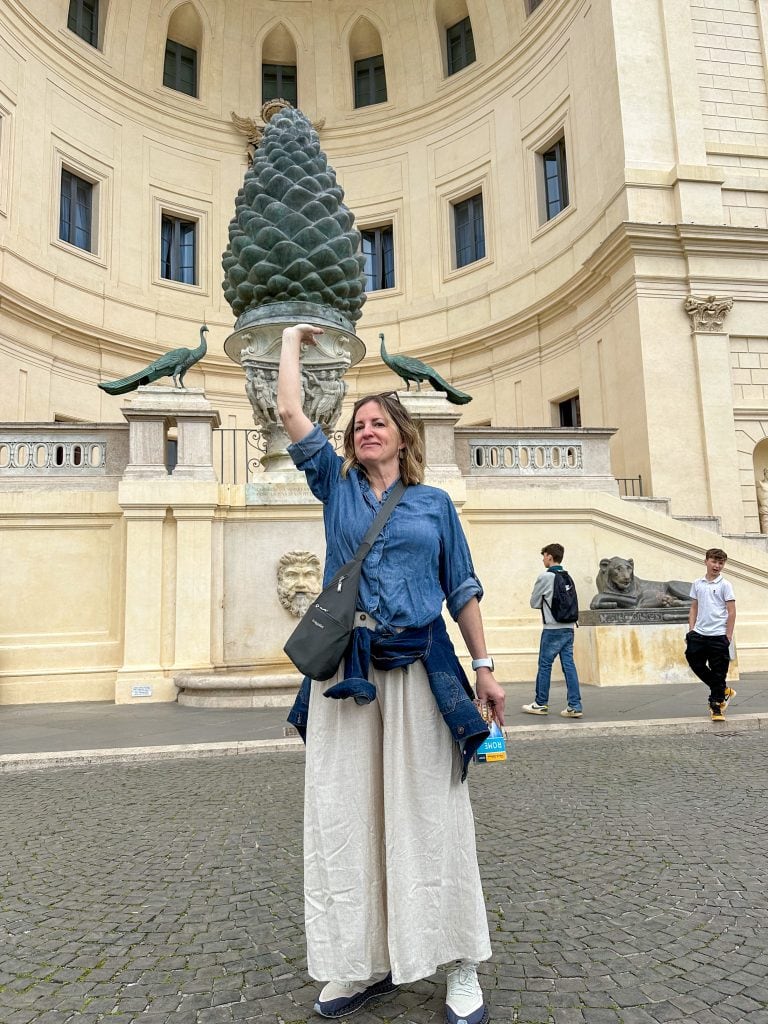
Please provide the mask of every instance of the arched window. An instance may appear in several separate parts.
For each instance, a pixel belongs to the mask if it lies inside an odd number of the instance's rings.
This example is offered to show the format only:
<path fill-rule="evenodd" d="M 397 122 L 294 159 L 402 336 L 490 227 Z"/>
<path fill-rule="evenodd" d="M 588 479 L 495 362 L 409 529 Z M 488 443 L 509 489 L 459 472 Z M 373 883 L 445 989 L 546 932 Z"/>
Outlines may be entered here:
<path fill-rule="evenodd" d="M 197 97 L 199 93 L 199 57 L 202 40 L 202 24 L 198 13 L 193 4 L 185 2 L 174 11 L 169 22 L 164 58 L 163 75 L 163 86 Z"/>
<path fill-rule="evenodd" d="M 286 28 L 281 24 L 270 31 L 264 41 L 262 48 L 262 103 L 279 98 L 286 100 L 296 107 L 298 106 L 297 71 L 297 58 L 295 42 Z"/>
<path fill-rule="evenodd" d="M 476 56 L 474 38 L 466 0 L 438 0 L 436 7 L 436 15 L 444 57 L 444 71 L 447 76 L 451 76 L 476 61 Z"/>
<path fill-rule="evenodd" d="M 355 108 L 381 103 L 387 101 L 387 89 L 383 50 L 380 34 L 373 24 L 365 17 L 361 17 L 354 26 L 349 40 L 350 56 L 353 69 L 354 101 Z"/>

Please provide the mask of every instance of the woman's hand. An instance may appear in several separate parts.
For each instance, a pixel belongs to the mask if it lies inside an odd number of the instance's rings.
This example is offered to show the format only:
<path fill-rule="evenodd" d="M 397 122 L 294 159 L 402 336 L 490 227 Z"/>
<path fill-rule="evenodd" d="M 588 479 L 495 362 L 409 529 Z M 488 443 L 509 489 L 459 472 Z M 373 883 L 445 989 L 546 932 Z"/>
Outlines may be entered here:
<path fill-rule="evenodd" d="M 500 726 L 504 726 L 505 691 L 495 679 L 490 669 L 481 667 L 477 672 L 475 689 L 478 698 L 489 706 L 494 719 Z"/>
<path fill-rule="evenodd" d="M 302 323 L 291 327 L 285 328 L 283 332 L 283 341 L 297 341 L 304 344 L 315 345 L 317 336 L 324 333 L 322 328 L 318 326 Z"/>

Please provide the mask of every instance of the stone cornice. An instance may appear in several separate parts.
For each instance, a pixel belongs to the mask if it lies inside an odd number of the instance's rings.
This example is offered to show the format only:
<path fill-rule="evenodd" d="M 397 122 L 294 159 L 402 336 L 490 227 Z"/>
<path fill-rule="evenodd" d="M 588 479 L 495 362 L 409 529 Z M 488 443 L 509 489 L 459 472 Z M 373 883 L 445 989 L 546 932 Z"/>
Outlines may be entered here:
<path fill-rule="evenodd" d="M 609 284 L 611 276 L 623 264 L 637 256 L 685 255 L 690 252 L 704 253 L 726 259 L 732 256 L 734 248 L 743 255 L 768 259 L 767 233 L 760 229 L 723 226 L 665 225 L 624 222 L 616 227 L 597 247 L 575 274 L 545 297 L 490 325 L 486 323 L 459 338 L 442 338 L 424 345 L 408 347 L 410 354 L 444 368 L 449 362 L 537 332 L 541 326 L 578 307 L 591 294 Z M 100 349 L 106 345 L 113 352 L 140 361 L 151 361 L 163 347 L 161 341 L 129 340 L 113 331 L 88 326 L 64 314 L 52 314 L 50 308 L 37 300 L 13 291 L 0 281 L 0 306 L 24 321 L 47 330 L 85 348 Z M 239 377 L 241 369 L 216 353 L 209 353 L 206 368 L 227 377 Z M 632 280 L 613 288 L 608 301 L 612 304 L 634 293 L 639 278 L 636 273 Z M 682 300 L 690 289 L 688 278 L 681 276 L 665 279 L 665 285 Z M 382 371 L 371 355 L 356 370 L 363 379 Z M 360 325 L 364 339 L 390 322 L 385 316 Z M 208 313 L 206 318 L 213 328 L 231 331 L 231 324 Z M 704 294 L 710 286 L 697 277 L 695 289 Z M 195 333 L 200 317 L 189 316 L 190 332 Z M 742 289 L 729 282 L 726 289 L 745 298 Z M 424 309 L 424 316 L 434 314 L 435 308 Z M 723 285 L 719 283 L 710 287 L 723 291 Z M 590 320 L 597 314 L 592 310 Z"/>
<path fill-rule="evenodd" d="M 761 406 L 741 406 L 735 405 L 733 413 L 735 420 L 753 420 L 764 421 L 768 412 L 768 400 Z"/>

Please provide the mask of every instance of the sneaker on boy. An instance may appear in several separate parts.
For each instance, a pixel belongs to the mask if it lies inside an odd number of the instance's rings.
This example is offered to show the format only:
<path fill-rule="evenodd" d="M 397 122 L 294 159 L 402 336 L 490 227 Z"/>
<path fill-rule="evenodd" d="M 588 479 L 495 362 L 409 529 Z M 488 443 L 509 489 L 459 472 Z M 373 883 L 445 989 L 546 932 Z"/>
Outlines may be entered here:
<path fill-rule="evenodd" d="M 322 990 L 314 1007 L 315 1013 L 328 1018 L 336 1018 L 350 1015 L 358 1011 L 371 1000 L 394 992 L 398 987 L 392 982 L 391 971 L 384 975 L 379 975 L 367 981 L 336 982 L 332 981 L 326 984 Z"/>
<path fill-rule="evenodd" d="M 446 995 L 446 1024 L 488 1024 L 490 1016 L 484 1002 L 483 994 L 477 978 L 476 964 L 463 962 L 447 974 Z"/>
<path fill-rule="evenodd" d="M 560 712 L 561 717 L 572 718 L 580 718 L 583 716 L 583 712 L 581 708 L 575 708 L 569 706 Z"/>
<path fill-rule="evenodd" d="M 710 707 L 711 721 L 725 721 L 724 705 L 716 704 L 712 704 Z"/>

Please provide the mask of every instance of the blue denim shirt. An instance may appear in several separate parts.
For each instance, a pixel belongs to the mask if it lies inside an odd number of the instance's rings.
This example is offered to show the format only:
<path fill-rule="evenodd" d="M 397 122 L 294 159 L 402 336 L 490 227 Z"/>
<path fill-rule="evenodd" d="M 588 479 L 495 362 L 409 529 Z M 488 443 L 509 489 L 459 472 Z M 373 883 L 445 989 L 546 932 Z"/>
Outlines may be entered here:
<path fill-rule="evenodd" d="M 410 628 L 426 626 L 440 616 L 444 599 L 453 619 L 471 597 L 482 598 L 483 589 L 474 571 L 469 548 L 452 501 L 444 490 L 420 484 L 408 487 L 363 562 L 357 606 L 388 628 Z M 326 544 L 326 557 L 323 586 L 327 585 L 341 566 L 352 558 L 391 488 L 384 493 L 380 503 L 364 475 L 352 468 L 346 478 L 341 477 L 342 459 L 338 456 L 318 425 L 305 437 L 287 448 L 297 467 L 304 472 L 311 491 L 323 503 Z"/>
<path fill-rule="evenodd" d="M 363 562 L 357 606 L 381 623 L 375 634 L 364 628 L 356 628 L 345 661 L 345 679 L 330 688 L 324 696 L 340 699 L 353 698 L 360 704 L 375 698 L 375 688 L 366 682 L 369 659 L 379 668 L 402 667 L 418 659 L 425 663 L 430 687 L 450 733 L 461 749 L 464 780 L 473 753 L 490 732 L 473 702 L 474 694 L 454 650 L 441 616 L 444 599 L 454 620 L 469 599 L 482 597 L 483 589 L 474 572 L 468 545 L 452 502 L 445 491 L 419 484 L 408 487 Z M 328 584 L 340 567 L 352 558 L 391 488 L 378 501 L 365 476 L 353 468 L 345 479 L 341 475 L 342 459 L 338 456 L 317 424 L 310 433 L 287 449 L 299 469 L 305 472 L 312 493 L 323 502 L 326 539 L 326 560 L 323 586 Z M 305 677 L 288 719 L 305 739 L 311 680 Z"/>

